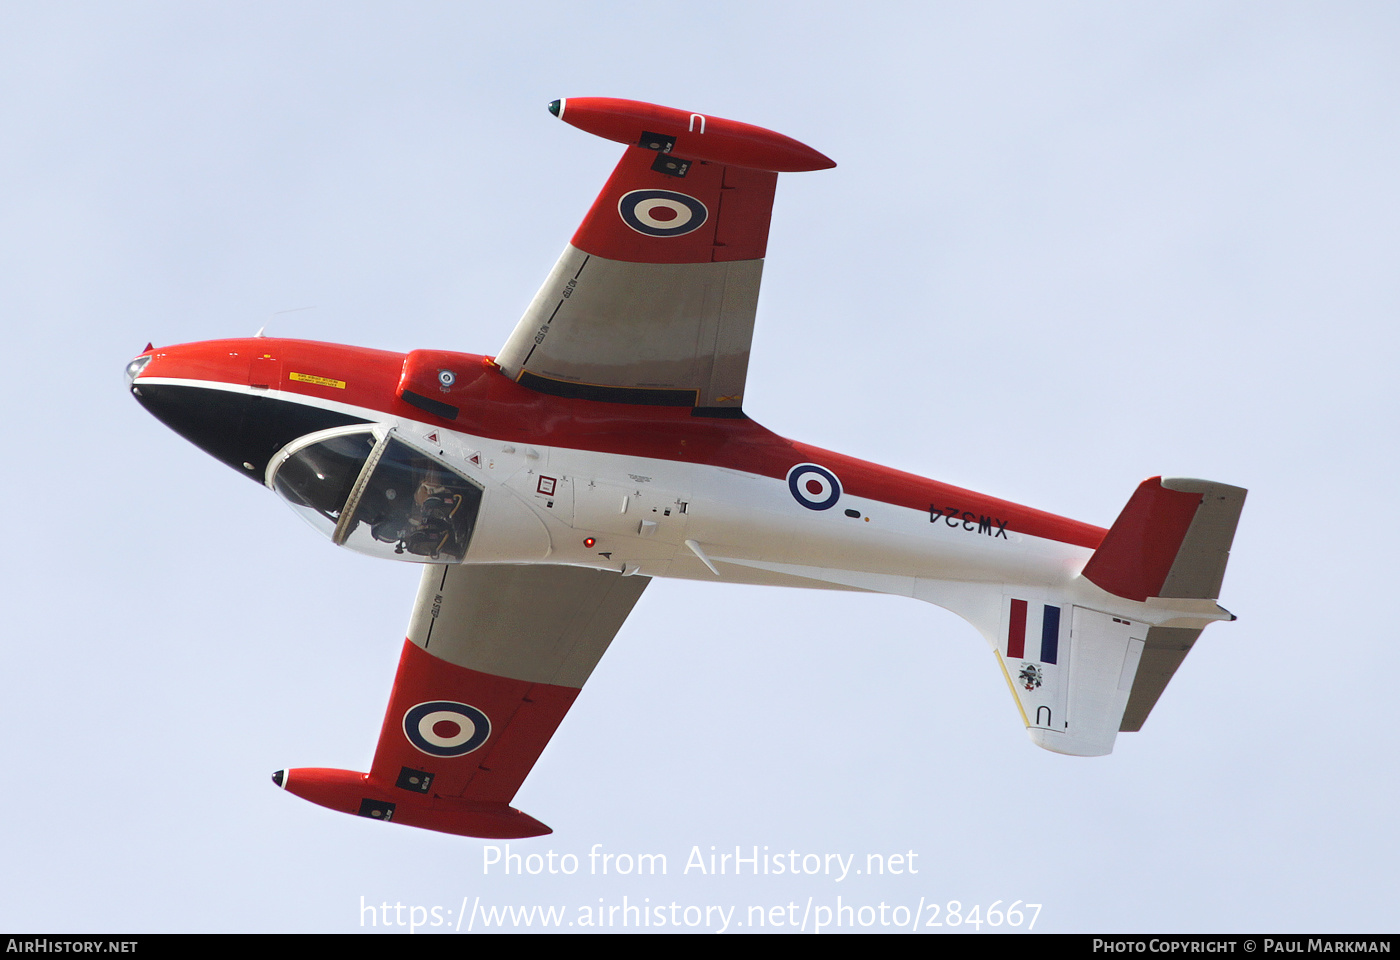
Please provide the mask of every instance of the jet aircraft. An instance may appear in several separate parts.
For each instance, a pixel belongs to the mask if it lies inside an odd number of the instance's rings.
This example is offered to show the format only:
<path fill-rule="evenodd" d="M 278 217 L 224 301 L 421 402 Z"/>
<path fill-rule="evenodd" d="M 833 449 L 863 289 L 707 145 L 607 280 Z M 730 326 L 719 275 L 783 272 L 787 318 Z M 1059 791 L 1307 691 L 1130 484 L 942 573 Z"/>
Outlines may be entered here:
<path fill-rule="evenodd" d="M 1034 743 L 1063 755 L 1107 755 L 1119 731 L 1138 730 L 1205 625 L 1234 617 L 1216 603 L 1245 490 L 1204 480 L 1151 478 L 1141 484 L 1108 530 L 781 438 L 750 419 L 743 408 L 751 338 L 777 174 L 831 168 L 833 161 L 797 141 L 757 126 L 633 101 L 590 98 L 554 101 L 548 109 L 570 125 L 626 145 L 622 160 L 496 357 L 432 350 L 400 353 L 262 336 L 147 349 L 126 368 L 130 391 L 152 415 L 233 469 L 273 491 L 333 543 L 374 556 L 424 565 L 381 735 L 368 772 L 301 767 L 273 774 L 281 789 L 338 811 L 460 835 L 512 839 L 549 833 L 549 827 L 509 804 L 650 580 L 656 577 L 865 591 L 914 597 L 952 610 L 982 633 Z"/>

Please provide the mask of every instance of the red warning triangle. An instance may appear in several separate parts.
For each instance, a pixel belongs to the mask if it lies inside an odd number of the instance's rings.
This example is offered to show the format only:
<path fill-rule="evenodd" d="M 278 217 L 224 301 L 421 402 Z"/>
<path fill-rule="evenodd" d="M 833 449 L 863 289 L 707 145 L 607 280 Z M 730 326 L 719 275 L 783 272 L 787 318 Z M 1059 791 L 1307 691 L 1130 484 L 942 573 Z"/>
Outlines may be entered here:
<path fill-rule="evenodd" d="M 435 432 L 427 435 L 426 439 L 430 442 L 435 443 L 435 444 L 439 442 L 438 436 Z"/>
<path fill-rule="evenodd" d="M 475 453 L 469 458 L 471 462 L 479 467 L 481 464 L 480 455 Z"/>

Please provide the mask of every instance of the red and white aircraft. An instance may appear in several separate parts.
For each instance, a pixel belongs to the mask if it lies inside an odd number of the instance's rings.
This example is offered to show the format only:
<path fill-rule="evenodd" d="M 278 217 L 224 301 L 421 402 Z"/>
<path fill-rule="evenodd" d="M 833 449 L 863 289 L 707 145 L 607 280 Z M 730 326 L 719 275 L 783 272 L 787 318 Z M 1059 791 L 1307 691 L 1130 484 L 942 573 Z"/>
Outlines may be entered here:
<path fill-rule="evenodd" d="M 550 104 L 551 113 L 578 128 L 628 145 L 616 170 L 496 358 L 434 350 L 407 353 L 263 337 L 148 348 L 127 370 L 133 395 L 157 418 L 218 459 L 275 492 L 336 544 L 376 556 L 426 564 L 371 770 L 291 769 L 273 775 L 284 790 L 336 810 L 461 835 L 512 839 L 550 832 L 509 803 L 652 577 L 898 593 L 945 607 L 969 621 L 988 641 L 1034 743 L 1075 756 L 1108 754 L 1119 730 L 1137 730 L 1206 624 L 1234 618 L 1216 603 L 1245 490 L 1201 480 L 1152 478 L 1141 484 L 1110 530 L 1085 524 L 780 438 L 746 417 L 742 408 L 749 351 L 777 174 L 834 167 L 826 156 L 772 131 L 724 119 L 624 100 L 571 98 Z"/>

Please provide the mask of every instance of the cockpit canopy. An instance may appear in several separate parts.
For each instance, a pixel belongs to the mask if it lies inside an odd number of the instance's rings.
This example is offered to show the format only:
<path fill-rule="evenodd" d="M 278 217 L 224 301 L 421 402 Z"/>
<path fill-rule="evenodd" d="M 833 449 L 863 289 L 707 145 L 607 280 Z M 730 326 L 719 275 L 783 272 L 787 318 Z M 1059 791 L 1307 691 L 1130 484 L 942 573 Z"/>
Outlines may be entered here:
<path fill-rule="evenodd" d="M 447 465 L 437 457 L 406 442 L 390 428 L 351 427 L 322 431 L 297 440 L 273 459 L 267 483 L 304 518 L 335 543 L 374 556 L 422 562 L 460 562 L 465 558 L 481 504 L 482 487 Z"/>

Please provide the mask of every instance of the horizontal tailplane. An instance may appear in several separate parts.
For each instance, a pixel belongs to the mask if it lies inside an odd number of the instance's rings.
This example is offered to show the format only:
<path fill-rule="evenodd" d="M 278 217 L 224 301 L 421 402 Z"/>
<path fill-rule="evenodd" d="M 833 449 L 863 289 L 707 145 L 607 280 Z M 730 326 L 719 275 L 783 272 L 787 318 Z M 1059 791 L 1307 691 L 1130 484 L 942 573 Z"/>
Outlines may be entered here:
<path fill-rule="evenodd" d="M 1217 600 L 1246 490 L 1204 480 L 1151 478 L 1140 485 L 1083 570 L 1084 579 L 1128 604 L 1076 589 L 1036 591 L 1011 586 L 1004 597 L 997 655 L 1034 743 L 1062 754 L 1093 756 L 1111 753 L 1118 731 L 1138 731 L 1208 621 L 1230 616 L 1216 605 L 1199 602 Z M 1186 601 L 1174 612 L 1172 600 Z M 1158 626 L 1165 619 L 1176 626 Z"/>
<path fill-rule="evenodd" d="M 1170 680 L 1203 631 L 1199 628 L 1152 627 L 1148 632 L 1129 698 L 1119 727 L 1120 731 L 1135 732 L 1140 729 Z"/>
<path fill-rule="evenodd" d="M 1238 487 L 1202 480 L 1152 478 L 1141 483 L 1083 570 L 1082 576 L 1108 592 L 1130 600 L 1144 601 L 1151 597 L 1217 600 L 1237 524 L 1247 491 Z"/>

